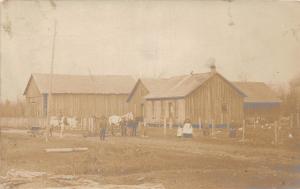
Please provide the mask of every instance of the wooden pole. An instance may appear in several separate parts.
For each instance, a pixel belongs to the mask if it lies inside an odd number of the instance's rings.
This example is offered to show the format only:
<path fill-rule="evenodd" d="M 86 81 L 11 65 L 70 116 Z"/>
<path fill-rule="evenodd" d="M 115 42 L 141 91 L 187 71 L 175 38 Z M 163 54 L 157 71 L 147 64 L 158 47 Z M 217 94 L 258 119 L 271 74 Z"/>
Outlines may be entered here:
<path fill-rule="evenodd" d="M 201 122 L 201 117 L 199 117 L 198 119 L 199 131 L 202 127 Z"/>
<path fill-rule="evenodd" d="M 300 121 L 299 112 L 297 112 L 297 127 L 299 127 L 300 125 Z"/>
<path fill-rule="evenodd" d="M 169 127 L 171 130 L 173 126 L 173 122 L 172 118 L 169 118 Z"/>
<path fill-rule="evenodd" d="M 229 137 L 230 129 L 230 125 L 228 115 L 226 120 L 227 122 L 227 131 Z"/>
<path fill-rule="evenodd" d="M 278 143 L 278 123 L 279 122 L 275 121 L 274 130 L 275 139 L 274 140 L 274 144 L 277 145 Z"/>
<path fill-rule="evenodd" d="M 164 136 L 166 136 L 166 133 L 167 121 L 166 117 L 164 117 L 164 127 L 163 132 L 164 130 Z"/>
<path fill-rule="evenodd" d="M 52 91 L 53 79 L 54 61 L 55 49 L 56 31 L 56 19 L 54 22 L 54 31 L 52 45 L 52 54 L 51 58 L 50 75 L 49 88 L 47 108 L 47 121 L 46 136 L 46 142 L 48 142 L 49 131 L 50 127 L 50 117 L 51 109 Z"/>
<path fill-rule="evenodd" d="M 245 120 L 243 120 L 243 124 L 242 135 L 242 142 L 245 142 Z"/>
<path fill-rule="evenodd" d="M 215 132 L 214 134 L 214 120 L 211 120 L 211 136 L 214 136 Z"/>

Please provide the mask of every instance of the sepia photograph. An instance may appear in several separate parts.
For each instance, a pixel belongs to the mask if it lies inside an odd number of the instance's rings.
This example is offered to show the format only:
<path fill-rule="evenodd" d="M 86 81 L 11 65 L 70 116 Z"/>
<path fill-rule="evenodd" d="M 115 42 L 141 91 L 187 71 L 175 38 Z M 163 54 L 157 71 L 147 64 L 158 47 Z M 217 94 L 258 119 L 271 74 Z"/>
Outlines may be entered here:
<path fill-rule="evenodd" d="M 300 0 L 61 0 L 0 0 L 0 189 L 300 189 Z"/>

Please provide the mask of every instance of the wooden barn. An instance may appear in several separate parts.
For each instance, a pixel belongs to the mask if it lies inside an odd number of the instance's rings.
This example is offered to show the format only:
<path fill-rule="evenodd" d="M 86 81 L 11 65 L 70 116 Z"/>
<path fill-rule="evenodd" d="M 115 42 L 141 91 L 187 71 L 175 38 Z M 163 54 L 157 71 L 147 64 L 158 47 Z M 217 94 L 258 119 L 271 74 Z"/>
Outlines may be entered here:
<path fill-rule="evenodd" d="M 139 79 L 128 97 L 129 106 L 135 116 L 143 116 L 146 122 L 152 124 L 157 124 L 162 123 L 162 120 L 166 118 L 170 122 L 171 120 L 174 125 L 183 123 L 185 119 L 190 119 L 194 125 L 198 125 L 199 121 L 203 123 L 212 121 L 216 124 L 222 124 L 230 122 L 234 122 L 241 123 L 243 119 L 243 99 L 245 95 L 230 82 L 217 72 L 214 66 L 209 73 L 198 73 L 167 78 L 155 79 Z"/>
<path fill-rule="evenodd" d="M 278 119 L 280 114 L 280 109 L 282 101 L 274 91 L 264 83 L 262 82 L 233 82 L 233 83 L 239 90 L 243 92 L 246 96 L 244 99 L 244 114 L 246 119 L 261 118 L 268 120 L 273 121 Z"/>
<path fill-rule="evenodd" d="M 99 116 L 104 115 L 108 116 L 113 114 L 120 115 L 124 114 L 128 112 L 128 106 L 126 100 L 136 81 L 130 76 L 100 75 L 102 76 L 65 75 L 53 74 L 53 80 L 52 95 L 50 109 L 50 115 L 59 115 L 85 117 L 95 115 Z M 24 92 L 26 99 L 26 116 L 42 117 L 47 115 L 47 111 L 50 76 L 49 74 L 32 74 Z"/>

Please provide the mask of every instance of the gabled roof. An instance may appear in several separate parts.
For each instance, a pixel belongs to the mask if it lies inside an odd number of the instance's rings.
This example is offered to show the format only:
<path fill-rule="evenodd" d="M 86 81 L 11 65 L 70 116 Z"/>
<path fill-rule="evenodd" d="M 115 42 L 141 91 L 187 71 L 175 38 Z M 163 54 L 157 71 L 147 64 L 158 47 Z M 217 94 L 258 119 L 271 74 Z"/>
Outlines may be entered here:
<path fill-rule="evenodd" d="M 240 95 L 244 96 L 244 94 L 240 91 L 223 77 L 219 74 L 217 73 L 213 74 L 210 72 L 206 73 L 201 73 L 185 75 L 178 76 L 167 78 L 162 78 L 158 79 L 152 78 L 143 78 L 138 81 L 136 85 L 140 82 L 142 82 L 149 92 L 149 94 L 145 96 L 145 99 L 157 99 L 178 98 L 183 98 L 188 95 L 204 83 L 213 76 L 216 75 L 220 76 L 223 79 L 227 82 L 234 88 L 235 88 Z M 135 87 L 129 96 L 128 100 L 130 100 L 130 98 L 135 89 Z"/>
<path fill-rule="evenodd" d="M 144 97 L 147 99 L 151 99 L 168 98 L 181 98 L 186 96 L 187 95 L 204 82 L 211 76 L 211 73 L 200 73 L 198 74 L 193 74 L 177 76 L 166 79 L 152 80 L 146 80 L 142 81 L 148 89 L 147 85 L 148 86 L 153 86 L 153 87 L 149 89 L 150 93 Z M 157 86 L 155 86 L 155 83 L 157 83 Z"/>
<path fill-rule="evenodd" d="M 52 92 L 55 94 L 61 93 L 62 94 L 68 93 L 69 94 L 129 94 L 131 90 L 135 83 L 134 77 L 123 75 L 95 75 L 91 76 L 87 75 L 71 75 L 53 74 L 53 85 Z M 29 83 L 32 80 L 34 80 L 41 94 L 47 94 L 49 89 L 49 85 L 50 75 L 48 74 L 42 74 L 32 74 L 30 79 L 24 92 L 24 96 L 26 94 Z"/>
<path fill-rule="evenodd" d="M 234 85 L 246 94 L 246 98 L 245 96 L 244 102 L 249 103 L 278 103 L 282 102 L 275 92 L 264 83 L 262 82 L 232 82 Z"/>

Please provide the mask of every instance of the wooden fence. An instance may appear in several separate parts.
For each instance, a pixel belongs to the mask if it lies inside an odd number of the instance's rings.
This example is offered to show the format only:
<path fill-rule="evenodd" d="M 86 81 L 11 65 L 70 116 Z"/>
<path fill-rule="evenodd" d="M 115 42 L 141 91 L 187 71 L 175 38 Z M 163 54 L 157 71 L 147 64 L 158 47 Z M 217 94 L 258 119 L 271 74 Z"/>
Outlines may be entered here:
<path fill-rule="evenodd" d="M 46 118 L 34 118 L 16 117 L 0 117 L 0 126 L 3 127 L 17 128 L 24 129 L 29 128 L 33 126 L 42 127 L 44 128 L 46 125 Z"/>
<path fill-rule="evenodd" d="M 0 117 L 0 126 L 3 128 L 11 128 L 24 129 L 28 129 L 32 127 L 38 127 L 45 128 L 47 124 L 47 119 L 45 118 L 38 118 L 18 117 Z M 93 118 L 82 118 L 77 121 L 76 125 L 72 125 L 72 127 L 68 126 L 65 127 L 65 129 L 70 130 L 83 130 L 92 132 L 96 132 L 96 126 L 95 122 Z"/>

